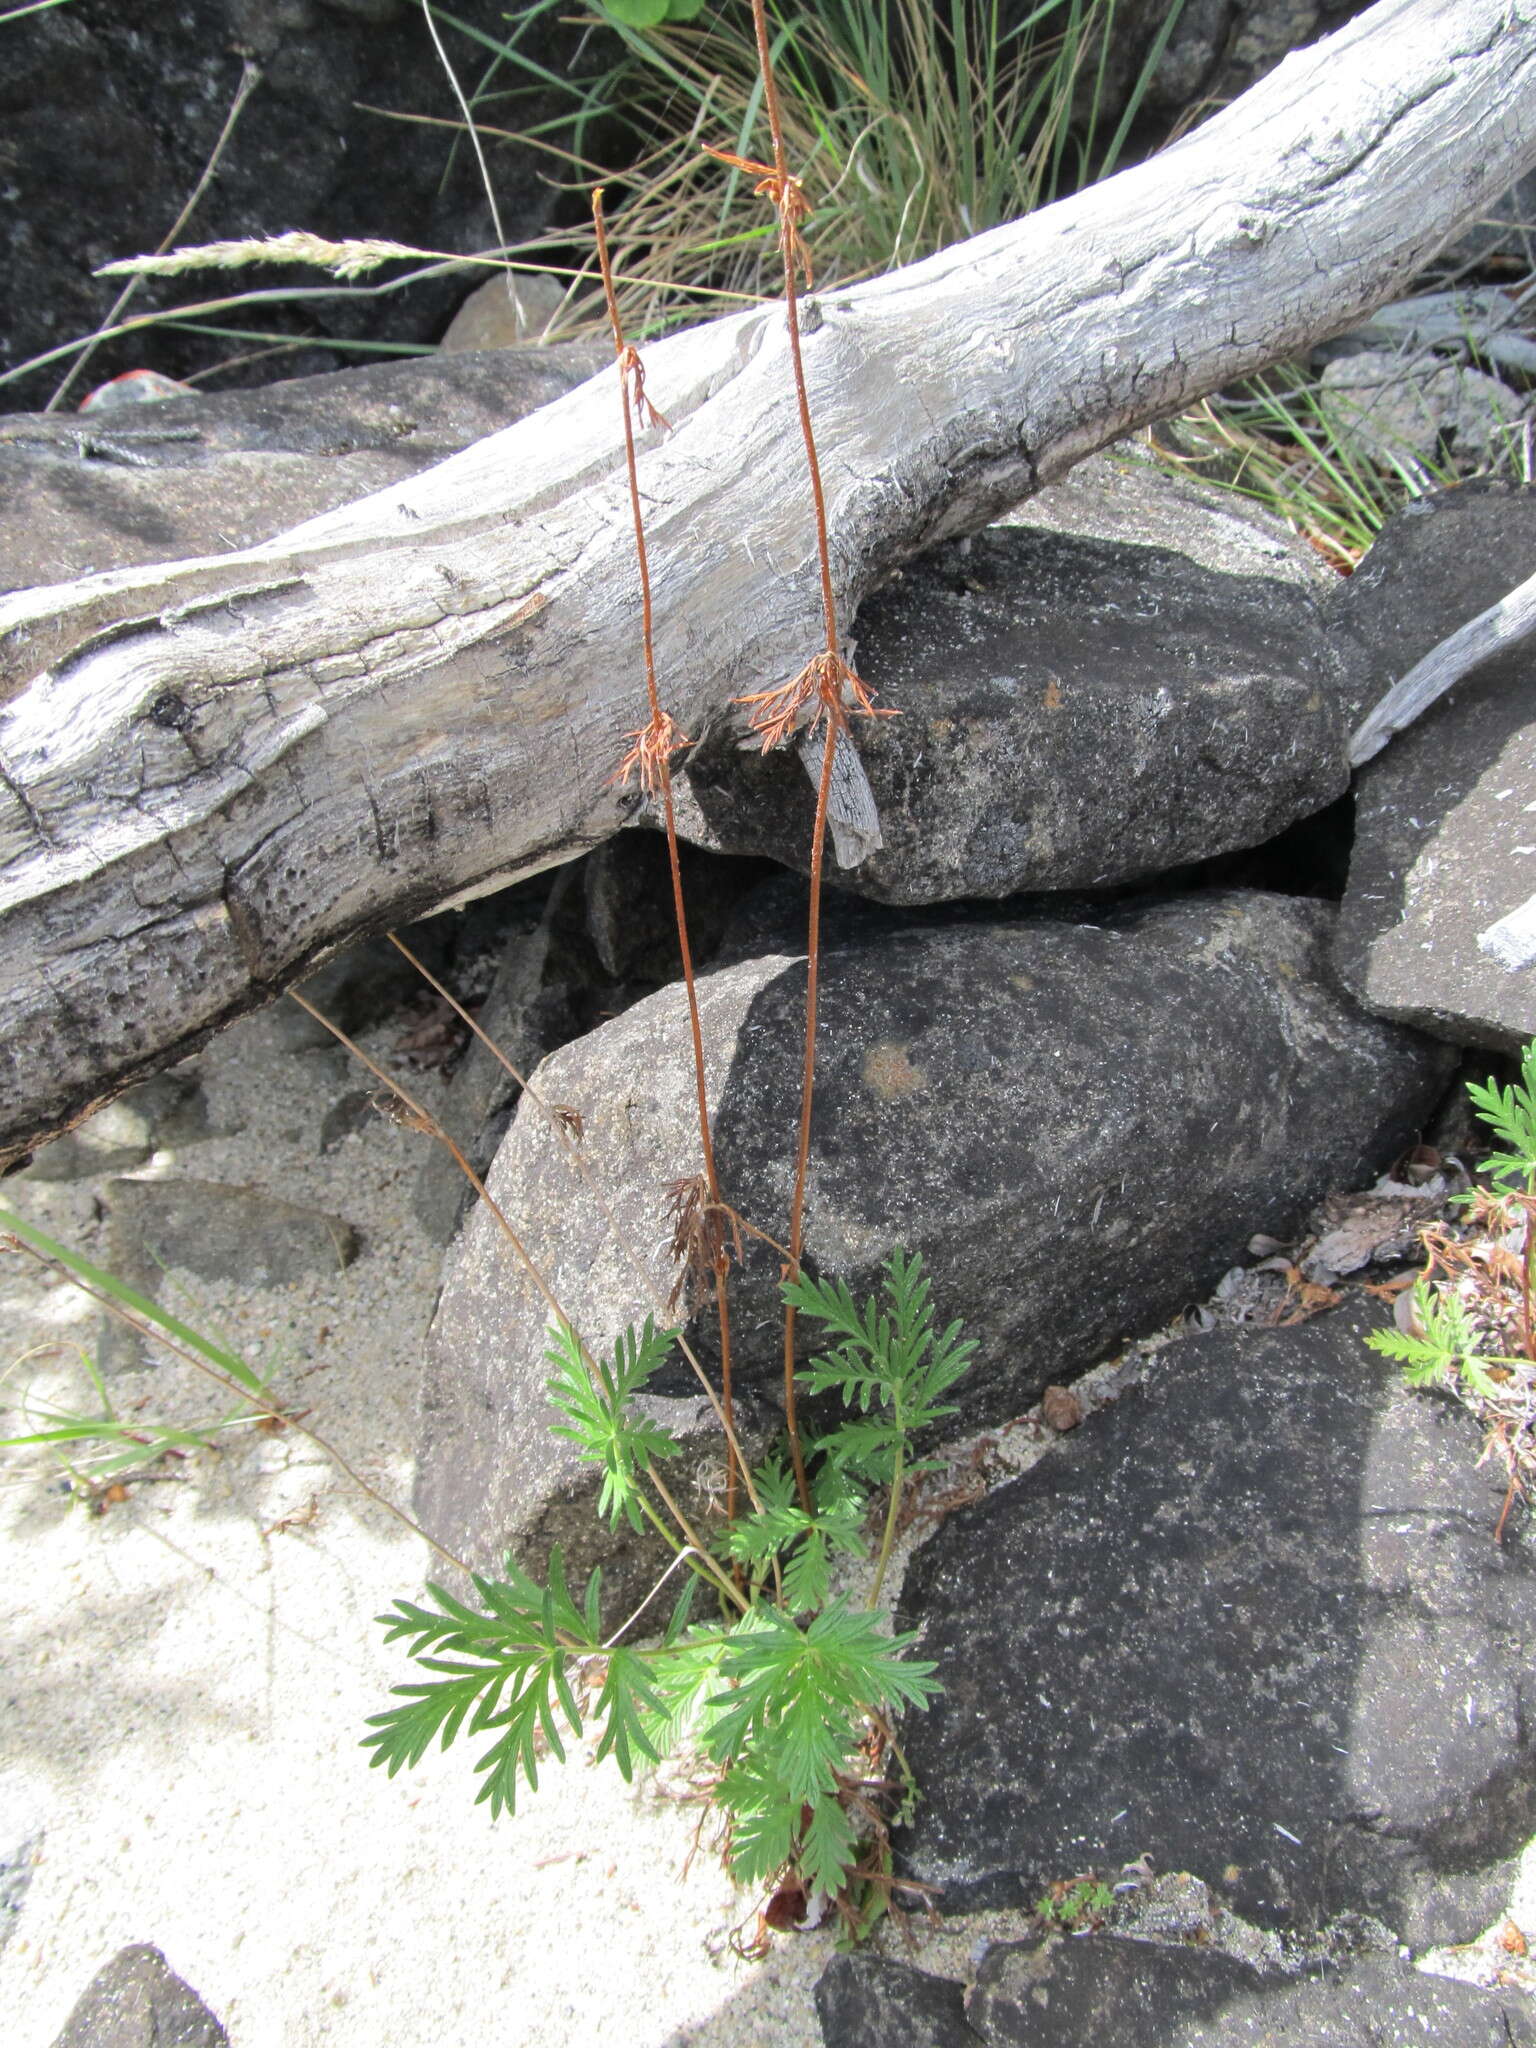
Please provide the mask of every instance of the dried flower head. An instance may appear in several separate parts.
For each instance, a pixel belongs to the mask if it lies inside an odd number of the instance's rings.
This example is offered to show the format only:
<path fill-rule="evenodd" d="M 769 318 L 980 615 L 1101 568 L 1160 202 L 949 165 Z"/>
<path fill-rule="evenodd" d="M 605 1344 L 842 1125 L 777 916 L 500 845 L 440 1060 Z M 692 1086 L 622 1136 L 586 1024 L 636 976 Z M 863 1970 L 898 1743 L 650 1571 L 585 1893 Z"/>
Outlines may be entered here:
<path fill-rule="evenodd" d="M 651 402 L 645 392 L 645 371 L 639 352 L 632 344 L 626 342 L 621 345 L 617 358 L 619 372 L 627 403 L 632 407 L 636 423 L 642 428 L 659 427 L 670 432 L 671 423 Z"/>
<path fill-rule="evenodd" d="M 895 707 L 876 707 L 871 690 L 841 658 L 824 650 L 813 657 L 793 679 L 771 690 L 742 696 L 732 701 L 747 708 L 749 727 L 761 736 L 763 752 L 767 752 L 803 730 L 812 730 L 824 721 L 840 732 L 846 730 L 849 713 L 874 718 L 900 715 Z"/>
<path fill-rule="evenodd" d="M 709 1296 L 717 1276 L 727 1267 L 732 1253 L 739 1264 L 744 1252 L 734 1213 L 724 1204 L 711 1200 L 707 1178 L 696 1174 L 669 1184 L 664 1211 L 673 1230 L 668 1253 L 678 1265 L 678 1275 L 668 1299 L 668 1312 L 676 1312 L 686 1299 L 691 1308 Z"/>
<path fill-rule="evenodd" d="M 334 241 L 303 231 L 290 231 L 279 235 L 220 241 L 171 251 L 165 254 L 122 259 L 99 267 L 96 276 L 172 276 L 195 270 L 238 268 L 257 263 L 294 263 L 323 269 L 345 280 L 366 274 L 386 262 L 401 259 L 438 259 L 439 253 L 380 238 Z"/>
<path fill-rule="evenodd" d="M 678 728 L 664 708 L 657 713 L 646 727 L 626 735 L 632 744 L 608 781 L 625 787 L 637 773 L 643 790 L 652 797 L 658 796 L 664 787 L 672 756 L 692 745 L 691 738 Z"/>
<path fill-rule="evenodd" d="M 801 224 L 810 217 L 812 208 L 800 181 L 786 172 L 781 176 L 774 167 L 716 146 L 706 146 L 704 152 L 716 160 L 755 178 L 754 195 L 769 198 L 779 217 L 781 237 L 795 267 L 803 278 L 806 289 L 811 289 L 813 282 L 811 258 L 800 232 Z"/>

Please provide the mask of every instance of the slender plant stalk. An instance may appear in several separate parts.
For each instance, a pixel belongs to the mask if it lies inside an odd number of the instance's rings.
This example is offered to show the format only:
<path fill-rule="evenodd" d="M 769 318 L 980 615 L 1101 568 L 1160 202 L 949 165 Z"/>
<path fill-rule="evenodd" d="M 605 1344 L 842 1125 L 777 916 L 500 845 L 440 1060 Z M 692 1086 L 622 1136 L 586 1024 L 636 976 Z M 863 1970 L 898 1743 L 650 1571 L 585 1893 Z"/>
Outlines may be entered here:
<path fill-rule="evenodd" d="M 888 1508 L 884 1526 L 875 1579 L 867 1604 L 870 1609 L 876 1608 L 879 1604 L 894 1542 L 903 1492 L 904 1470 L 904 1446 L 899 1442 L 895 1450 Z"/>
<path fill-rule="evenodd" d="M 666 1322 L 673 1311 L 651 1273 L 647 1269 L 579 1147 L 558 1112 L 444 984 L 440 982 L 393 931 L 387 935 L 393 945 L 455 1013 L 519 1087 L 542 1111 L 570 1166 L 586 1186 L 636 1276 L 651 1298 L 654 1310 Z M 737 1460 L 741 1478 L 754 1510 L 761 1512 L 762 1503 L 732 1423 L 728 1422 L 719 1396 L 684 1331 L 677 1332 L 677 1344 L 694 1373 Z M 730 1211 L 731 1219 L 752 1235 L 764 1235 Z"/>
<path fill-rule="evenodd" d="M 827 811 L 837 742 L 846 724 L 841 687 L 850 674 L 841 658 L 837 610 L 831 570 L 824 491 L 804 370 L 797 284 L 802 268 L 809 282 L 810 267 L 798 227 L 808 208 L 802 189 L 789 170 L 779 98 L 774 75 L 764 0 L 752 0 L 753 23 L 773 154 L 772 168 L 758 188 L 776 204 L 793 382 L 812 495 L 825 636 L 824 654 L 809 664 L 800 681 L 804 704 L 816 698 L 815 718 L 825 720 L 826 729 L 812 842 L 807 952 L 807 986 L 800 1118 L 788 1245 L 788 1280 L 800 1279 L 814 1089 L 820 953 L 820 904 Z M 805 1512 L 813 1511 L 798 1422 L 795 1383 L 796 1309 L 786 1304 L 784 1322 L 784 1391 L 787 1431 L 798 1496 Z"/>
<path fill-rule="evenodd" d="M 260 68 L 246 57 L 239 84 L 219 136 L 195 186 L 170 229 L 159 244 L 154 254 L 163 255 L 172 248 L 203 198 L 249 98 L 263 78 Z M 130 277 L 97 331 L 77 356 L 43 409 L 48 413 L 57 410 L 104 338 L 114 331 L 120 316 L 143 284 L 143 275 Z"/>
<path fill-rule="evenodd" d="M 683 889 L 670 766 L 671 753 L 686 742 L 661 705 L 655 667 L 652 592 L 635 448 L 635 415 L 661 420 L 646 400 L 639 354 L 626 342 L 616 296 L 603 208 L 603 187 L 593 189 L 592 208 L 597 251 L 618 366 L 627 472 L 642 604 L 642 643 L 649 721 L 620 773 L 633 764 L 661 797 L 677 930 L 689 1016 L 700 1142 L 710 1209 L 705 1225 L 712 1269 L 721 1351 L 721 1406 L 727 1443 L 727 1520 L 736 1519 L 738 1473 L 746 1473 L 735 1434 L 729 1301 L 729 1256 L 709 1113 L 703 1038 Z"/>
<path fill-rule="evenodd" d="M 441 1123 L 400 1082 L 378 1065 L 346 1034 L 296 990 L 290 989 L 288 995 L 386 1086 L 405 1107 L 410 1125 L 444 1145 L 477 1195 L 490 1211 L 519 1261 L 541 1295 L 552 1316 L 571 1332 L 590 1378 L 599 1385 L 599 1375 L 592 1355 L 509 1219 Z M 700 1554 L 700 1574 L 739 1600 L 737 1589 L 708 1553 L 652 1465 L 647 1465 L 647 1475 L 679 1527 L 685 1544 Z M 643 1497 L 640 1506 L 675 1551 L 680 1546 Z"/>

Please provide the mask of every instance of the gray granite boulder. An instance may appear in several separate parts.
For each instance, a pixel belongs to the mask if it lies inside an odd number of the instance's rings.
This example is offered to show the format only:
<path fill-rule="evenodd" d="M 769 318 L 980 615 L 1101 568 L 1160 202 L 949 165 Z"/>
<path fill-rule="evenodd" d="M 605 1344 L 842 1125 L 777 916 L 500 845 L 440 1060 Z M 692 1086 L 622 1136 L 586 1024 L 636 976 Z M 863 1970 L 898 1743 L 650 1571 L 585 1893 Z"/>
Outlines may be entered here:
<path fill-rule="evenodd" d="M 74 2008 L 53 2048 L 228 2048 L 228 2036 L 223 2026 L 187 1983 L 172 1971 L 161 1951 L 143 1943 L 123 1949 L 97 1973 Z"/>
<path fill-rule="evenodd" d="M 1348 1910 L 1371 1913 L 1416 1945 L 1470 1939 L 1499 1913 L 1516 1856 L 1536 1825 L 1536 1744 L 1525 1702 L 1536 1641 L 1536 1554 L 1524 1529 L 1496 1544 L 1505 1481 L 1484 1463 L 1479 1427 L 1447 1398 L 1413 1391 L 1362 1340 L 1371 1322 L 1357 1305 L 1288 1330 L 1226 1330 L 1188 1339 L 1163 1355 L 1150 1379 L 1080 1427 L 1031 1471 L 949 1518 L 912 1563 L 902 1597 L 902 1625 L 927 1624 L 922 1654 L 937 1660 L 947 1691 L 903 1736 L 925 1798 L 900 1850 L 906 1874 L 943 1887 L 947 1910 L 1038 1898 L 1045 1879 L 1149 1856 L 1155 1868 L 1191 1871 L 1250 1920 L 1307 1931 Z"/>
<path fill-rule="evenodd" d="M 846 888 L 900 905 L 1114 885 L 1262 842 L 1336 798 L 1348 785 L 1345 717 L 1319 600 L 1318 561 L 1293 538 L 1240 515 L 1237 503 L 1129 460 L 1106 459 L 1020 508 L 1013 522 L 932 550 L 863 604 L 855 626 L 857 669 L 896 718 L 856 722 L 855 738 L 880 814 L 884 847 L 837 877 Z M 682 827 L 710 844 L 806 867 L 815 791 L 794 753 L 744 750 L 723 731 L 689 759 Z"/>
<path fill-rule="evenodd" d="M 872 1956 L 847 1954 L 834 1958 L 816 1985 L 815 2002 L 824 2048 L 975 2048 L 977 2037 L 966 2020 L 962 1985 L 911 1967 Z"/>
<path fill-rule="evenodd" d="M 612 357 L 598 345 L 581 343 L 415 359 L 290 380 L 256 390 L 177 398 L 96 419 L 62 413 L 0 416 L 0 593 L 104 570 L 253 546 L 301 521 L 412 475 L 572 389 Z"/>
<path fill-rule="evenodd" d="M 1367 1007 L 1463 1044 L 1512 1049 L 1536 1033 L 1536 964 L 1516 964 L 1532 947 L 1501 948 L 1497 930 L 1536 896 L 1536 648 L 1528 642 L 1474 672 L 1362 768 L 1358 779 L 1356 838 L 1335 953 L 1344 981 Z M 1366 710 L 1429 649 L 1536 571 L 1536 489 L 1470 485 L 1412 505 L 1389 522 L 1342 594 L 1335 621 L 1355 705 Z"/>
<path fill-rule="evenodd" d="M 1536 2018 L 1528 1999 L 1423 1974 L 1398 1955 L 1365 1955 L 1297 1976 L 1261 1973 L 1219 1951 L 1100 1936 L 987 1943 L 968 1986 L 872 1957 L 839 1956 L 823 1973 L 815 1992 L 824 2048 L 1074 2048 L 1423 2048 L 1526 2048 L 1536 2041 Z"/>
<path fill-rule="evenodd" d="M 924 1256 L 942 1316 L 962 1316 L 980 1351 L 962 1392 L 964 1427 L 1002 1418 L 1205 1292 L 1258 1227 L 1283 1232 L 1324 1192 L 1380 1164 L 1416 1130 L 1440 1089 L 1451 1057 L 1432 1042 L 1367 1018 L 1339 995 L 1327 972 L 1328 909 L 1294 899 L 1235 892 L 1132 907 L 1099 926 L 1001 917 L 852 933 L 824 956 L 818 1078 L 805 1237 L 808 1260 L 867 1294 L 896 1245 Z M 668 988 L 545 1062 L 537 1078 L 543 1098 L 580 1114 L 579 1160 L 603 1190 L 614 1224 L 598 1209 L 541 1112 L 524 1100 L 489 1182 L 576 1326 L 604 1350 L 673 1286 L 663 1202 L 670 1185 L 697 1170 L 698 1138 L 682 989 Z M 552 1475 L 542 1357 L 546 1307 L 482 1210 L 471 1217 L 449 1262 L 429 1345 L 416 1497 L 420 1518 L 458 1553 L 485 1560 L 538 1524 Z M 784 1241 L 799 1090 L 804 961 L 772 954 L 703 977 L 701 995 L 714 1139 L 724 1193 L 755 1225 Z M 732 1286 L 738 1385 L 773 1395 L 781 1379 L 777 1253 L 752 1240 Z M 657 1392 L 698 1400 L 682 1366 Z M 696 1318 L 693 1342 L 711 1358 L 707 1318 Z"/>

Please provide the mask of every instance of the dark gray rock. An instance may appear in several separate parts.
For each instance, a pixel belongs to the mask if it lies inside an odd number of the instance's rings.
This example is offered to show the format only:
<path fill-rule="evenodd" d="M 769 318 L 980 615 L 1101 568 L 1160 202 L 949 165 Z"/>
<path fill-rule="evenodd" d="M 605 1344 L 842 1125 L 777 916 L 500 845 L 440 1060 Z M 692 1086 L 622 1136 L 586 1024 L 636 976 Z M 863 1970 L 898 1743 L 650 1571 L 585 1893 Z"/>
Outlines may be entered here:
<path fill-rule="evenodd" d="M 577 1028 L 568 989 L 562 986 L 547 987 L 554 917 L 577 869 L 561 869 L 541 909 L 531 897 L 522 906 L 522 916 L 506 930 L 501 961 L 476 1021 L 518 1073 L 529 1074 L 547 1052 L 575 1035 Z M 474 1037 L 452 1078 L 439 1118 L 476 1173 L 484 1177 L 508 1123 L 521 1086 L 479 1037 Z M 413 1213 L 431 1239 L 447 1245 L 473 1192 L 455 1158 L 439 1143 L 429 1148 L 418 1169 L 412 1196 Z"/>
<path fill-rule="evenodd" d="M 574 388 L 611 356 L 582 343 L 413 359 L 283 382 L 264 389 L 173 399 L 100 420 L 61 414 L 0 417 L 0 591 L 56 582 L 81 574 L 256 545 L 299 522 L 408 477 Z"/>
<path fill-rule="evenodd" d="M 991 2048 L 1087 2048 L 1110 2043 L 1115 2048 L 1423 2048 L 1520 2048 L 1536 2041 L 1536 2027 L 1528 2000 L 1425 1975 L 1398 1957 L 1369 1956 L 1300 1980 L 1258 1976 L 1246 1966 L 1217 1952 L 1164 1947 L 1107 1936 L 989 1945 L 965 2002 L 969 2026 Z"/>
<path fill-rule="evenodd" d="M 113 1179 L 105 1187 L 109 1212 L 107 1269 L 124 1284 L 150 1300 L 159 1296 L 165 1268 L 178 1268 L 204 1279 L 267 1287 L 285 1286 L 317 1274 L 333 1273 L 352 1262 L 360 1248 L 356 1231 L 345 1220 L 257 1188 L 178 1177 L 162 1180 Z M 108 1373 L 132 1369 L 146 1362 L 137 1330 L 108 1314 L 99 1326 L 98 1363 Z"/>
<path fill-rule="evenodd" d="M 1257 1970 L 1225 1954 L 1104 1936 L 1050 1937 L 1038 1941 L 989 1944 L 964 2002 L 969 2026 L 989 2048 L 1053 2048 L 1100 2043 L 1126 2048 L 1185 2048 L 1198 2026 L 1264 1983 Z"/>
<path fill-rule="evenodd" d="M 592 851 L 581 864 L 587 927 L 596 956 L 604 971 L 618 981 L 661 984 L 681 978 L 682 967 L 666 841 L 663 833 L 644 829 L 622 831 Z M 707 963 L 715 953 L 741 900 L 772 871 L 764 861 L 724 858 L 684 842 L 678 850 L 691 950 L 696 965 Z"/>
<path fill-rule="evenodd" d="M 861 1955 L 841 1955 L 830 1963 L 816 1984 L 815 2003 L 824 2048 L 976 2048 L 977 2037 L 965 2019 L 962 1986 L 898 1963 Z"/>
<path fill-rule="evenodd" d="M 1478 941 L 1536 893 L 1536 653 L 1528 642 L 1473 673 L 1362 768 L 1358 781 L 1356 838 L 1335 952 L 1340 974 L 1366 1007 L 1462 1043 L 1512 1050 L 1536 1033 L 1536 967 L 1507 968 Z M 1428 650 L 1536 570 L 1536 489 L 1470 485 L 1411 505 L 1389 522 L 1342 594 L 1336 617 L 1356 706 L 1366 710 Z"/>
<path fill-rule="evenodd" d="M 1298 573 L 1291 544 L 1190 498 L 1193 487 L 1144 474 L 1141 497 L 1164 495 L 1162 531 L 1191 528 L 1190 550 L 1089 536 L 1081 500 L 1115 493 L 1081 482 L 1063 512 L 1074 531 L 1047 531 L 1050 507 L 1025 506 L 1042 524 L 1002 526 L 938 548 L 907 568 L 861 608 L 856 627 L 858 671 L 897 718 L 855 721 L 855 737 L 880 813 L 885 846 L 837 879 L 859 893 L 900 904 L 1111 886 L 1265 841 L 1347 788 L 1347 728 L 1311 567 Z M 689 758 L 684 829 L 716 845 L 806 867 L 815 791 L 793 752 L 743 750 L 723 732 Z M 1239 569 L 1210 567 L 1217 518 L 1230 533 Z"/>
<path fill-rule="evenodd" d="M 1206 1291 L 1258 1227 L 1283 1233 L 1321 1193 L 1378 1165 L 1419 1125 L 1450 1059 L 1434 1043 L 1367 1019 L 1338 996 L 1326 972 L 1330 912 L 1299 900 L 1234 892 L 1134 908 L 1097 927 L 980 918 L 835 944 L 823 960 L 819 1065 L 805 1236 L 808 1259 L 867 1294 L 894 1245 L 924 1256 L 942 1317 L 962 1316 L 981 1351 L 962 1393 L 964 1427 L 1000 1418 Z M 537 1078 L 545 1102 L 574 1106 L 584 1122 L 579 1155 L 602 1188 L 614 1222 L 601 1213 L 531 1102 L 523 1102 L 489 1182 L 576 1326 L 602 1349 L 654 1304 L 615 1228 L 664 1298 L 673 1281 L 661 1208 L 670 1185 L 699 1169 L 694 1087 L 682 990 L 668 988 L 544 1063 Z M 544 1439 L 543 1300 L 505 1250 L 491 1216 L 473 1214 L 448 1265 L 429 1348 L 416 1500 L 422 1520 L 463 1556 L 492 1559 L 538 1509 L 522 1478 Z M 799 1098 L 804 962 L 773 955 L 703 976 L 700 991 L 716 1152 L 723 1191 L 757 1227 L 784 1241 Z M 781 1375 L 778 1255 L 752 1241 L 732 1283 L 738 1385 L 775 1393 Z M 657 1391 L 686 1398 L 694 1382 L 680 1364 Z M 693 1339 L 709 1357 L 707 1318 L 696 1318 Z"/>
<path fill-rule="evenodd" d="M 1132 132 L 1148 136 L 1147 146 L 1160 145 L 1178 115 L 1189 116 L 1210 105 L 1224 105 L 1272 68 L 1288 52 L 1331 32 L 1360 11 L 1365 0 L 1216 0 L 1188 0 L 1174 13 L 1165 0 L 1120 0 L 1104 27 L 1106 47 L 1082 73 L 1081 114 L 1086 125 L 1091 108 L 1100 131 L 1126 109 L 1133 89 L 1149 69 L 1142 102 L 1145 117 Z"/>
<path fill-rule="evenodd" d="M 923 1653 L 938 1660 L 947 1692 L 903 1737 L 925 1799 L 901 1852 L 909 1874 L 945 1887 L 948 1906 L 1034 1899 L 1043 1879 L 1148 1853 L 1156 1867 L 1190 1870 L 1257 1922 L 1313 1929 L 1342 1911 L 1367 1911 L 1417 1944 L 1469 1939 L 1494 1915 L 1500 1866 L 1536 1826 L 1536 1752 L 1524 1702 L 1536 1639 L 1536 1561 L 1526 1534 L 1494 1544 L 1504 1482 L 1479 1460 L 1482 1433 L 1459 1406 L 1406 1388 L 1395 1369 L 1366 1348 L 1357 1305 L 1292 1329 L 1216 1331 L 1175 1346 L 1149 1381 L 1077 1430 L 1031 1472 L 949 1519 L 913 1562 L 903 1595 L 903 1623 L 927 1622 Z"/>
<path fill-rule="evenodd" d="M 70 5 L 7 21 L 0 115 L 7 150 L 0 194 L 0 270 L 8 282 L 0 316 L 0 359 L 9 367 L 100 328 L 123 284 L 92 274 L 104 262 L 155 249 L 200 180 L 250 57 L 261 72 L 181 244 L 304 229 L 332 238 L 384 235 L 428 249 L 479 251 L 498 242 L 473 153 L 451 146 L 459 111 L 417 5 L 322 5 L 313 0 L 178 0 L 176 7 L 123 7 L 118 0 L 72 0 Z M 262 304 L 258 324 L 303 343 L 287 363 L 297 374 L 337 368 L 328 337 L 433 343 L 465 290 L 464 277 L 440 276 L 383 296 L 314 292 L 331 279 L 287 266 L 147 282 L 135 298 L 134 314 L 257 286 L 308 286 L 303 302 Z M 156 327 L 102 345 L 72 395 L 130 368 L 146 366 L 178 377 L 251 352 L 239 341 Z M 512 240 L 538 233 L 556 204 L 545 158 L 531 145 L 486 137 L 502 218 Z M 519 48 L 559 73 L 583 50 L 583 68 L 605 64 L 614 45 L 549 17 L 520 27 Z M 68 365 L 56 361 L 9 388 L 9 403 L 44 406 Z M 503 0 L 466 0 L 455 10 L 473 34 L 505 35 Z M 450 35 L 450 54 L 459 71 L 474 64 L 475 43 Z M 236 382 L 258 381 L 273 374 L 270 359 L 232 371 Z M 521 111 L 530 122 L 555 112 L 554 95 Z M 389 113 L 438 117 L 428 124 L 387 118 Z"/>
<path fill-rule="evenodd" d="M 228 2048 L 228 2036 L 222 2025 L 187 1983 L 172 1971 L 158 1948 L 143 1943 L 122 1949 L 91 1981 L 54 2043 L 54 2048 Z"/>

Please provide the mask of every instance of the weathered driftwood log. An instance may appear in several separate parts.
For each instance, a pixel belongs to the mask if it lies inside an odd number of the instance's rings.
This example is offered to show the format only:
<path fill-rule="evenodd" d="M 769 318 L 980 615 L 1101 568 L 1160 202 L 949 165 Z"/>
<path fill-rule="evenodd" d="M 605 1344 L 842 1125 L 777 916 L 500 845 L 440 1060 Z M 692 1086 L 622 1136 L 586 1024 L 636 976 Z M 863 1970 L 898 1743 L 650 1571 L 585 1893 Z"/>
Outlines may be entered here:
<path fill-rule="evenodd" d="M 61 1127 L 128 1081 L 194 1048 L 211 1029 L 265 998 L 342 940 L 569 855 L 606 834 L 624 815 L 610 774 L 641 714 L 636 588 L 612 373 L 432 470 L 241 554 L 88 577 L 0 602 L 0 1156 Z M 1289 59 L 1237 103 L 1156 159 L 1038 215 L 808 307 L 807 365 L 825 461 L 836 581 L 846 614 L 891 567 L 933 539 L 974 528 L 1115 437 L 1351 323 L 1401 290 L 1428 255 L 1536 160 L 1536 20 L 1503 0 L 1386 0 L 1329 40 Z M 671 710 L 694 735 L 736 695 L 787 678 L 816 646 L 819 629 L 807 489 L 790 407 L 783 315 L 766 307 L 667 340 L 648 351 L 649 389 L 673 428 L 647 436 L 641 463 L 657 598 L 657 640 Z"/>

